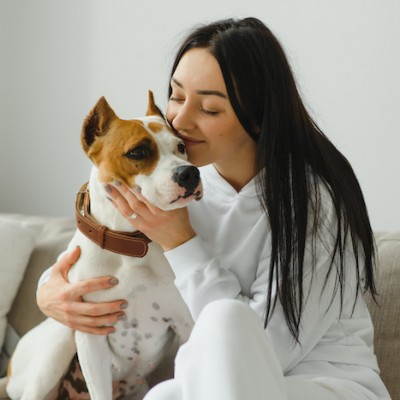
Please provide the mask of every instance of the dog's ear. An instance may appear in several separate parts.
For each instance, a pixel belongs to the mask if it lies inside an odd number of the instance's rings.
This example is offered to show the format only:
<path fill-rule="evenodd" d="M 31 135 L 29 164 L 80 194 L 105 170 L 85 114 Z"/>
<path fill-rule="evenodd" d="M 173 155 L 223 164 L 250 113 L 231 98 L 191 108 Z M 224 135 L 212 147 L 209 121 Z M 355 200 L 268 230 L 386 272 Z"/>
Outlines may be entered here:
<path fill-rule="evenodd" d="M 148 95 L 148 106 L 146 116 L 150 116 L 154 115 L 155 116 L 159 116 L 163 118 L 164 119 L 163 113 L 161 111 L 156 105 L 155 103 L 153 94 L 151 90 L 149 90 Z"/>
<path fill-rule="evenodd" d="M 104 97 L 101 97 L 85 119 L 82 129 L 81 138 L 81 142 L 84 149 L 86 153 L 95 141 L 97 136 L 104 136 L 107 132 L 112 121 L 118 117 L 109 105 Z"/>

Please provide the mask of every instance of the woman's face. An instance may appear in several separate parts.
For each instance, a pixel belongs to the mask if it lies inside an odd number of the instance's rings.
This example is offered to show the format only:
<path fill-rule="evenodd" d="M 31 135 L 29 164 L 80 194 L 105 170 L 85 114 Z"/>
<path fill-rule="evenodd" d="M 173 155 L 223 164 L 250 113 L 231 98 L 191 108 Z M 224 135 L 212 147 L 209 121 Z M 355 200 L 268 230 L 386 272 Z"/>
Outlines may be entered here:
<path fill-rule="evenodd" d="M 221 70 L 217 61 L 207 49 L 192 49 L 185 53 L 177 67 L 171 81 L 172 93 L 168 103 L 166 117 L 185 143 L 187 150 L 189 161 L 198 166 L 214 163 L 223 177 L 230 170 L 238 168 L 246 168 L 246 164 L 253 166 L 255 150 L 255 144 L 241 125 L 230 103 Z"/>

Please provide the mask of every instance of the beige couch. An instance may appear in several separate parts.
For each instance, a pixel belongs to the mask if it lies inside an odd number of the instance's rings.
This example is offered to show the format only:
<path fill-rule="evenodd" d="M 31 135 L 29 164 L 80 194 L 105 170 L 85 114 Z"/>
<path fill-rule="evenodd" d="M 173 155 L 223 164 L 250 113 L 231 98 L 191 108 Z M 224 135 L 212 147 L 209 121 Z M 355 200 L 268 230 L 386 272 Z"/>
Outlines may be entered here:
<path fill-rule="evenodd" d="M 378 289 L 380 293 L 379 305 L 374 304 L 371 299 L 367 298 L 368 303 L 375 326 L 375 344 L 383 378 L 394 400 L 400 400 L 400 302 L 399 298 L 400 290 L 400 232 L 396 233 L 380 233 L 376 235 L 379 258 L 379 266 Z M 44 268 L 52 264 L 59 253 L 65 248 L 75 229 L 73 220 L 65 218 L 37 217 L 18 215 L 0 215 L 0 225 L 2 216 L 14 221 L 22 221 L 24 229 L 32 230 L 35 241 L 26 267 L 24 276 L 10 310 L 8 314 L 8 322 L 20 336 L 44 318 L 35 303 L 35 293 L 37 281 Z M 151 385 L 172 375 L 172 354 L 158 369 L 151 377 Z M 0 399 L 7 398 L 4 389 L 5 379 L 0 379 Z"/>

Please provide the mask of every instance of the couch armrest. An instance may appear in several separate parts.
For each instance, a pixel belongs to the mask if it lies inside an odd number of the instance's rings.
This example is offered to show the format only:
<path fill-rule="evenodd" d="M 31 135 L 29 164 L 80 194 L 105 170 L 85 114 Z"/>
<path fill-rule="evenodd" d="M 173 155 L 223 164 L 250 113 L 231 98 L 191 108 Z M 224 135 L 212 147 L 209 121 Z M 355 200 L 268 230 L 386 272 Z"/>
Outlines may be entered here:
<path fill-rule="evenodd" d="M 376 235 L 378 261 L 377 276 L 378 304 L 375 304 L 371 297 L 367 295 L 366 300 L 374 324 L 375 332 L 375 350 L 381 371 L 382 379 L 386 385 L 393 399 L 400 399 L 399 361 L 400 359 L 400 316 L 399 312 L 400 304 L 400 232 L 394 232 L 390 233 L 381 233 Z"/>

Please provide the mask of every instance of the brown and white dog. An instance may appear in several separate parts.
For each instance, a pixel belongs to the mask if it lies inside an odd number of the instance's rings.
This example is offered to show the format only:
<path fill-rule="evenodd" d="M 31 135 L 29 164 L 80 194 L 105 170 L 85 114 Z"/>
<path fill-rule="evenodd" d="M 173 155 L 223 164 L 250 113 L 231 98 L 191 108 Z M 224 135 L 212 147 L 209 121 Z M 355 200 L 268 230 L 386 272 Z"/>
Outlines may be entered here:
<path fill-rule="evenodd" d="M 146 376 L 157 366 L 176 333 L 183 342 L 188 338 L 193 322 L 189 312 L 173 282 L 174 276 L 159 246 L 151 242 L 146 256 L 139 258 L 118 254 L 100 247 L 78 229 L 69 245 L 68 251 L 80 245 L 82 255 L 69 272 L 70 283 L 99 276 L 114 276 L 120 282 L 113 288 L 88 294 L 83 300 L 91 302 L 106 302 L 123 299 L 127 300 L 126 318 L 115 325 L 116 332 L 107 336 L 91 335 L 71 329 L 49 318 L 25 335 L 20 341 L 11 361 L 7 391 L 11 399 L 38 400 L 53 398 L 59 382 L 77 352 L 91 400 L 110 400 L 112 396 L 112 382 L 124 380 L 124 399 L 142 399 L 147 390 Z M 116 231 L 133 231 L 132 226 L 114 207 L 108 200 L 104 185 L 118 180 L 133 189 L 139 187 L 143 196 L 159 208 L 167 210 L 185 206 L 190 200 L 201 198 L 202 190 L 198 169 L 188 163 L 183 142 L 175 136 L 167 125 L 150 92 L 147 116 L 131 120 L 120 120 L 102 97 L 85 120 L 81 134 L 83 148 L 94 164 L 89 182 L 91 216 L 100 224 Z"/>

